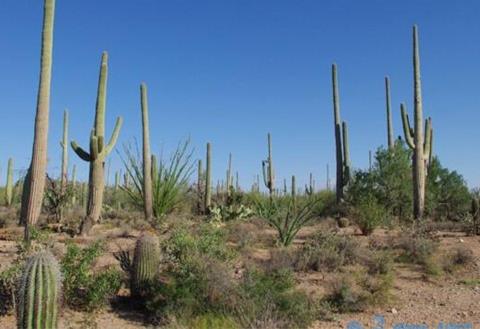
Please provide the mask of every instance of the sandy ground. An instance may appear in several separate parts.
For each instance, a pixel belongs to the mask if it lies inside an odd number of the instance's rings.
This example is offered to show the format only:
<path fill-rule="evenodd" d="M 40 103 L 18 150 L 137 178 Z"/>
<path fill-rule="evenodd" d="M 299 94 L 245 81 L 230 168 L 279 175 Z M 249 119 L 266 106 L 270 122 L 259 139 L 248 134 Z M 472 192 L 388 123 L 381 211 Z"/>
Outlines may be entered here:
<path fill-rule="evenodd" d="M 439 322 L 450 323 L 471 323 L 474 328 L 480 328 L 480 250 L 480 237 L 469 237 L 459 234 L 442 234 L 440 252 L 445 252 L 462 245 L 474 252 L 476 264 L 473 268 L 463 270 L 453 275 L 443 275 L 438 278 L 427 278 L 417 269 L 411 265 L 395 264 L 394 298 L 391 305 L 375 308 L 359 313 L 338 315 L 334 322 L 317 322 L 313 324 L 312 329 L 346 328 L 349 322 L 355 320 L 360 322 L 364 328 L 374 328 L 373 316 L 382 315 L 385 319 L 385 328 L 390 328 L 397 323 L 426 324 L 430 328 L 438 328 Z M 65 309 L 62 314 L 60 328 L 70 329 L 107 328 L 135 329 L 140 328 L 154 328 L 143 323 L 143 317 L 130 306 L 126 297 L 119 296 L 115 308 L 109 307 L 96 314 L 85 314 Z M 118 263 L 113 257 L 112 252 L 117 251 L 120 244 L 124 249 L 133 246 L 135 237 L 139 232 L 132 232 L 131 236 L 126 236 L 119 230 L 113 229 L 95 235 L 105 237 L 108 242 L 108 253 L 99 260 L 98 266 Z M 15 229 L 0 230 L 0 269 L 6 267 L 11 261 L 15 254 L 17 244 L 14 240 L 20 238 L 22 231 Z M 299 287 L 321 294 L 327 288 L 324 276 L 320 273 L 298 274 Z M 13 315 L 0 317 L 0 328 L 15 328 L 15 319 Z M 267 249 L 257 249 L 252 257 L 263 258 L 269 258 L 269 253 Z M 297 243 L 313 232 L 316 227 L 308 227 L 299 234 Z M 57 236 L 56 247 L 61 250 L 65 237 Z M 374 233 L 378 238 L 389 239 L 388 233 L 383 231 Z M 477 284 L 465 285 L 461 280 L 477 280 Z M 78 239 L 77 243 L 88 243 L 90 240 Z M 127 295 L 129 291 L 121 291 L 120 295 Z M 264 233 L 269 235 L 274 233 L 268 230 Z"/>

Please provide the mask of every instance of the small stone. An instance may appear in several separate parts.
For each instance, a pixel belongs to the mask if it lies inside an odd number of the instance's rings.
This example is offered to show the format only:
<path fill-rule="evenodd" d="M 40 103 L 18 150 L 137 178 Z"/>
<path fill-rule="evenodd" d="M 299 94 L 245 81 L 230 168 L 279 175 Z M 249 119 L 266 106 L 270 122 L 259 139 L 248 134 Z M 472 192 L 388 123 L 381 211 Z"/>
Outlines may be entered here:
<path fill-rule="evenodd" d="M 464 240 L 460 238 L 459 241 L 460 243 L 464 243 Z"/>
<path fill-rule="evenodd" d="M 393 314 L 398 314 L 398 310 L 397 312 L 396 308 L 393 308 L 389 311 Z"/>

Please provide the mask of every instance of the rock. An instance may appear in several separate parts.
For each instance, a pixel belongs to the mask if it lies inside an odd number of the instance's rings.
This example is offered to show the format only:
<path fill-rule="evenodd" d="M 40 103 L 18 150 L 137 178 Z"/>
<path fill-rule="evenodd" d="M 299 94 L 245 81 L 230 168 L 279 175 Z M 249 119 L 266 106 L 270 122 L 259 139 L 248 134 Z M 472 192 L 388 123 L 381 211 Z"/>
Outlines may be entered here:
<path fill-rule="evenodd" d="M 392 308 L 391 311 L 392 314 L 398 314 L 398 310 L 397 312 L 396 308 Z"/>

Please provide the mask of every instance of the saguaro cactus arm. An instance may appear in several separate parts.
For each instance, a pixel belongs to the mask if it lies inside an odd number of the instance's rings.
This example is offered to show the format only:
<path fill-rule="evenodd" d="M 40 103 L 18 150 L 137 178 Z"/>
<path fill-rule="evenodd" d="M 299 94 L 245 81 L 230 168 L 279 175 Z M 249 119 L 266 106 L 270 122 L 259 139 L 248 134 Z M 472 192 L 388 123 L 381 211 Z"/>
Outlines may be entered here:
<path fill-rule="evenodd" d="M 87 162 L 89 162 L 92 160 L 89 153 L 84 150 L 74 141 L 72 141 L 71 144 L 71 146 L 75 153 L 83 160 Z"/>
<path fill-rule="evenodd" d="M 405 104 L 401 103 L 401 109 L 402 123 L 406 142 L 408 146 L 412 149 L 416 148 L 415 147 L 414 135 L 412 133 L 412 128 L 411 128 L 408 115 L 406 111 Z"/>

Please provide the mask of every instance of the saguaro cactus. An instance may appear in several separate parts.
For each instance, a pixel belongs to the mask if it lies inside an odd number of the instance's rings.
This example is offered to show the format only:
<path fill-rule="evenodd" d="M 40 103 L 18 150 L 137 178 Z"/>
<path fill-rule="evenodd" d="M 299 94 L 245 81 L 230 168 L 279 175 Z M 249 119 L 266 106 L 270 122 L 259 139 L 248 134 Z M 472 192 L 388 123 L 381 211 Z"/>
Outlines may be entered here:
<path fill-rule="evenodd" d="M 109 143 L 105 145 L 105 116 L 106 94 L 108 67 L 108 55 L 105 51 L 102 55 L 99 79 L 94 126 L 90 138 L 90 152 L 86 152 L 73 140 L 71 145 L 76 154 L 83 160 L 90 163 L 89 178 L 89 190 L 88 197 L 87 214 L 81 224 L 80 231 L 82 235 L 88 234 L 92 226 L 98 222 L 101 212 L 105 183 L 105 160 L 107 156 L 113 149 L 118 138 L 122 122 L 122 118 L 118 117 Z"/>
<path fill-rule="evenodd" d="M 262 163 L 262 171 L 264 183 L 266 187 L 269 191 L 270 198 L 274 197 L 273 196 L 274 190 L 274 182 L 275 178 L 273 166 L 272 155 L 271 135 L 269 132 L 267 136 L 268 148 L 268 156 L 267 160 L 263 160 Z"/>
<path fill-rule="evenodd" d="M 50 100 L 52 59 L 55 0 L 44 0 L 44 12 L 42 36 L 41 57 L 41 65 L 35 122 L 34 137 L 31 162 L 24 183 L 20 216 L 20 222 L 25 225 L 25 240 L 29 242 L 29 225 L 35 225 L 38 219 L 41 209 L 44 193 L 46 175 L 48 132 Z"/>
<path fill-rule="evenodd" d="M 206 164 L 205 190 L 204 210 L 207 214 L 208 213 L 211 206 L 211 144 L 207 143 Z"/>
<path fill-rule="evenodd" d="M 229 153 L 229 158 L 227 171 L 226 176 L 226 190 L 227 196 L 229 196 L 231 191 L 233 178 L 232 175 L 232 155 L 233 154 Z"/>
<path fill-rule="evenodd" d="M 152 167 L 151 160 L 150 142 L 149 131 L 149 115 L 148 108 L 147 87 L 145 83 L 142 83 L 140 87 L 141 95 L 141 108 L 142 116 L 143 138 L 143 178 L 144 214 L 147 221 L 151 220 L 153 216 L 153 197 L 151 167 Z"/>
<path fill-rule="evenodd" d="M 20 281 L 19 300 L 17 311 L 17 329 L 56 329 L 58 325 L 58 316 L 59 300 L 61 293 L 61 279 L 58 263 L 50 253 L 44 251 L 33 255 L 28 259 Z"/>
<path fill-rule="evenodd" d="M 425 200 L 425 190 L 427 169 L 432 156 L 432 140 L 433 132 L 431 119 L 430 117 L 425 120 L 425 133 L 423 130 L 423 116 L 421 86 L 419 48 L 417 26 L 413 25 L 413 56 L 414 78 L 414 129 L 411 128 L 405 104 L 401 104 L 401 111 L 403 127 L 406 143 L 413 150 L 412 163 L 414 206 L 414 218 L 420 220 L 423 216 Z"/>
<path fill-rule="evenodd" d="M 136 297 L 141 296 L 146 285 L 154 279 L 157 273 L 160 260 L 160 251 L 158 239 L 155 235 L 148 233 L 143 233 L 136 242 L 132 267 L 131 280 L 131 295 Z"/>
<path fill-rule="evenodd" d="M 390 85 L 390 80 L 388 76 L 386 76 L 385 79 L 386 104 L 387 129 L 387 137 L 388 147 L 390 150 L 394 148 L 394 136 L 392 120 L 391 107 Z"/>
<path fill-rule="evenodd" d="M 68 175 L 68 120 L 68 111 L 66 110 L 64 111 L 63 122 L 63 137 L 61 143 L 60 141 L 60 145 L 62 149 L 62 157 L 61 178 L 61 184 L 62 192 L 64 193 L 67 187 Z"/>
<path fill-rule="evenodd" d="M 202 199 L 203 199 L 202 195 L 203 187 L 203 176 L 202 161 L 203 160 L 199 159 L 197 165 L 197 192 L 197 209 L 198 213 L 202 213 L 203 211 L 202 207 L 203 205 Z"/>
<path fill-rule="evenodd" d="M 75 205 L 77 200 L 76 199 L 76 192 L 77 194 L 76 187 L 76 165 L 73 165 L 72 170 L 72 175 L 71 179 L 72 187 L 72 204 Z"/>
<path fill-rule="evenodd" d="M 337 69 L 337 65 L 333 63 L 332 68 L 333 103 L 334 113 L 334 126 L 336 149 L 336 193 L 337 203 L 341 202 L 343 199 L 344 188 L 348 183 L 350 176 L 350 159 L 349 154 L 348 131 L 346 122 L 341 122 L 340 109 L 340 105 L 338 88 Z"/>
<path fill-rule="evenodd" d="M 5 202 L 8 207 L 12 206 L 13 196 L 14 185 L 13 182 L 13 159 L 9 158 L 8 162 L 7 173 L 6 185 L 5 192 Z"/>

